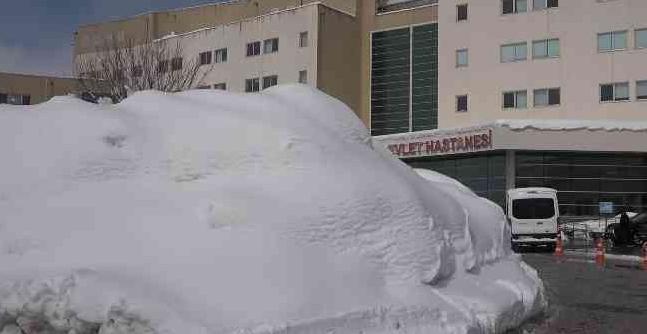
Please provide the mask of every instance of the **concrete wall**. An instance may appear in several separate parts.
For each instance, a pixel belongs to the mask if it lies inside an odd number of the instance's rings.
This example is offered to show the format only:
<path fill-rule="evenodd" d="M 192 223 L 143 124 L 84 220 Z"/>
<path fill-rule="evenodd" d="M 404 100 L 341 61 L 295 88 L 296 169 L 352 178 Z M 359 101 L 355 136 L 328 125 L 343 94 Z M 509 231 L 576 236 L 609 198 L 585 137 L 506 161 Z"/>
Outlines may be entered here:
<path fill-rule="evenodd" d="M 503 118 L 619 119 L 628 120 L 645 120 L 647 102 L 635 102 L 635 80 L 647 80 L 647 49 L 634 50 L 633 29 L 647 27 L 647 0 L 625 0 L 602 3 L 592 0 L 559 1 L 559 8 L 515 14 L 502 15 L 499 0 L 442 0 L 439 7 L 439 83 L 439 127 L 444 128 L 466 126 Z M 597 53 L 597 33 L 629 29 L 629 50 L 607 53 Z M 599 103 L 599 85 L 603 83 L 630 81 L 631 102 Z M 555 59 L 532 59 L 531 41 L 545 38 L 560 38 L 561 56 Z M 528 41 L 528 60 L 510 63 L 500 63 L 500 46 L 505 43 Z M 532 89 L 561 87 L 561 106 L 533 108 Z M 502 105 L 502 92 L 513 90 L 528 90 L 528 109 L 504 109 Z M 455 68 L 455 50 L 469 49 L 469 66 L 465 68 Z M 469 113 L 455 113 L 455 96 L 469 94 Z M 469 4 L 468 21 L 456 22 L 456 4 Z"/>
<path fill-rule="evenodd" d="M 377 15 L 376 0 L 360 0 L 357 11 L 360 22 L 360 31 L 361 57 L 360 63 L 361 67 L 360 99 L 359 114 L 365 125 L 370 126 L 370 112 L 371 84 L 370 80 L 371 66 L 371 49 L 370 40 L 371 32 L 380 30 L 384 30 L 409 26 L 418 24 L 436 22 L 438 19 L 438 10 L 437 5 L 426 6 L 405 10 L 386 13 Z"/>
<path fill-rule="evenodd" d="M 165 36 L 171 33 L 180 34 L 203 28 L 226 24 L 243 19 L 257 17 L 273 11 L 296 7 L 318 1 L 312 0 L 241 0 L 218 4 L 212 4 L 166 11 L 148 13 L 121 20 L 92 24 L 81 26 L 75 34 L 75 54 L 96 52 L 96 46 L 101 46 L 106 38 L 115 37 L 122 40 L 131 39 L 137 43 L 141 43 Z M 321 2 L 345 12 L 354 15 L 356 0 L 322 0 Z"/>
<path fill-rule="evenodd" d="M 44 102 L 57 95 L 65 95 L 75 91 L 77 82 L 76 79 L 68 78 L 63 78 L 29 75 L 6 73 L 0 73 L 0 93 L 11 95 L 30 95 L 30 104 L 36 104 Z"/>
<path fill-rule="evenodd" d="M 359 42 L 360 36 L 359 24 L 355 18 L 324 6 L 319 6 L 319 30 L 317 50 L 317 87 L 328 94 L 339 99 L 348 105 L 359 117 L 360 91 L 360 53 L 361 47 Z"/>

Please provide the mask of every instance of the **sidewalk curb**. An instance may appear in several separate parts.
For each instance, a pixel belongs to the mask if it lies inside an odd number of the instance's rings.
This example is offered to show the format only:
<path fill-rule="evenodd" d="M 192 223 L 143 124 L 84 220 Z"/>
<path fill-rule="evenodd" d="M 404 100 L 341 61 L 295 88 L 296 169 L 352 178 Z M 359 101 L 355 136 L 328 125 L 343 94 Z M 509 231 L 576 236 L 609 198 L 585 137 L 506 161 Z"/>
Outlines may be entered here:
<path fill-rule="evenodd" d="M 644 257 L 633 255 L 629 255 L 615 254 L 605 253 L 605 258 L 613 260 L 619 260 L 635 262 L 642 262 Z M 594 259 L 596 255 L 595 252 L 585 252 L 581 251 L 565 250 L 564 254 L 568 256 L 574 256 L 583 257 L 587 258 Z"/>

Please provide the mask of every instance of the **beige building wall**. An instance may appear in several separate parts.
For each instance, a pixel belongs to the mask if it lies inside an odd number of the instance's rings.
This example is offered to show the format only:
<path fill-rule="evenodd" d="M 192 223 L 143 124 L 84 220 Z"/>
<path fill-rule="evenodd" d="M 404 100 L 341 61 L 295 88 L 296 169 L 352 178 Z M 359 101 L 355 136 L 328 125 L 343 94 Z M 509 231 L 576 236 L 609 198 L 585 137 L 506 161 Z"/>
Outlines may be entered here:
<path fill-rule="evenodd" d="M 176 40 L 180 41 L 183 49 L 185 60 L 196 60 L 201 52 L 213 51 L 218 49 L 227 48 L 228 58 L 226 62 L 202 66 L 200 76 L 205 76 L 196 86 L 220 84 L 225 82 L 229 91 L 244 92 L 246 79 L 259 78 L 261 86 L 263 76 L 278 75 L 278 84 L 298 82 L 299 71 L 306 70 L 308 74 L 309 83 L 315 86 L 317 82 L 317 53 L 318 5 L 307 5 L 232 23 L 177 36 L 169 39 L 172 43 Z M 263 41 L 272 38 L 279 38 L 279 52 L 263 54 Z M 246 57 L 246 43 L 261 41 L 261 54 L 257 56 Z M 307 47 L 299 48 L 299 36 L 301 32 L 308 32 L 309 43 Z"/>
<path fill-rule="evenodd" d="M 75 54 L 89 53 L 94 52 L 105 43 L 106 39 L 110 40 L 115 38 L 119 43 L 131 38 L 138 44 L 172 34 L 181 34 L 196 30 L 230 23 L 267 14 L 274 11 L 301 6 L 306 4 L 320 2 L 351 15 L 355 14 L 355 0 L 241 0 L 217 4 L 212 4 L 166 11 L 154 12 L 139 15 L 125 19 L 81 26 L 75 34 Z"/>
<path fill-rule="evenodd" d="M 439 9 L 439 127 L 444 128 L 467 126 L 499 119 L 535 118 L 540 119 L 606 119 L 643 120 L 647 118 L 647 102 L 635 102 L 635 80 L 647 80 L 647 49 L 634 49 L 634 29 L 647 27 L 647 1 L 639 0 L 607 1 L 580 0 L 560 1 L 559 8 L 515 14 L 502 15 L 500 1 L 464 0 L 442 0 Z M 597 53 L 597 34 L 619 30 L 629 30 L 628 50 L 623 51 Z M 631 102 L 599 103 L 599 85 L 604 83 L 629 81 Z M 561 57 L 553 59 L 532 59 L 532 41 L 547 38 L 560 38 Z M 500 48 L 501 44 L 528 41 L 528 60 L 511 63 L 500 63 Z M 533 107 L 533 89 L 561 87 L 561 105 L 552 107 Z M 515 90 L 528 90 L 528 109 L 503 109 L 502 92 Z M 456 95 L 469 94 L 469 111 L 465 113 L 455 113 Z M 469 66 L 464 68 L 456 68 L 456 50 L 468 48 Z M 468 21 L 456 22 L 456 4 L 468 3 Z"/>
<path fill-rule="evenodd" d="M 370 109 L 371 87 L 370 77 L 371 69 L 371 45 L 370 43 L 371 33 L 375 31 L 399 28 L 420 24 L 437 22 L 438 18 L 438 7 L 436 4 L 380 14 L 377 14 L 377 2 L 374 0 L 359 0 L 357 12 L 360 24 L 360 33 L 361 55 L 360 64 L 361 68 L 360 75 L 361 80 L 360 87 L 360 94 L 359 116 L 367 127 L 370 126 Z"/>
<path fill-rule="evenodd" d="M 30 104 L 36 104 L 44 102 L 50 99 L 54 96 L 65 95 L 76 91 L 77 80 L 72 78 L 64 78 L 8 73 L 0 73 L 0 94 L 13 95 L 30 95 Z"/>
<path fill-rule="evenodd" d="M 319 6 L 318 24 L 317 63 L 316 86 L 324 92 L 339 99 L 345 103 L 360 117 L 360 81 L 361 76 L 360 57 L 361 46 L 359 42 L 360 36 L 360 27 L 356 18 L 339 12 L 325 6 Z"/>

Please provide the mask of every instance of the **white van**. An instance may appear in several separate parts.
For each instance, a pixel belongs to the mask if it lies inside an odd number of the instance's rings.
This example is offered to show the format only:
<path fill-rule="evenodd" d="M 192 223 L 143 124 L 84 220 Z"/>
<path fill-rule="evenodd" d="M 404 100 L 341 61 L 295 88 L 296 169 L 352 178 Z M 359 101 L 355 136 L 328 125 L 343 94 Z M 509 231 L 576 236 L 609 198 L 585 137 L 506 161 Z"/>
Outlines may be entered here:
<path fill-rule="evenodd" d="M 533 246 L 547 246 L 554 249 L 557 241 L 559 210 L 556 190 L 548 188 L 518 188 L 509 190 L 508 189 L 506 201 L 506 212 L 511 229 L 512 237 L 512 246 L 515 249 L 522 245 Z"/>

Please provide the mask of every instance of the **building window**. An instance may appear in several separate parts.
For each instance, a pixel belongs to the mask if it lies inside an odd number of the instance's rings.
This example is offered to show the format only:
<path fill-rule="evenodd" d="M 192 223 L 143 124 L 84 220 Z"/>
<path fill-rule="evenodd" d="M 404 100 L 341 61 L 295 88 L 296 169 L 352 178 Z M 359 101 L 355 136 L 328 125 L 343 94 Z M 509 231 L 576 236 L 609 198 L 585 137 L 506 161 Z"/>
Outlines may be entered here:
<path fill-rule="evenodd" d="M 278 83 L 278 77 L 277 75 L 273 75 L 271 76 L 267 76 L 263 77 L 263 89 L 270 88 L 268 87 L 276 86 Z"/>
<path fill-rule="evenodd" d="M 546 89 L 540 89 L 534 90 L 534 107 L 551 106 L 560 105 L 561 101 L 561 95 L 560 88 L 550 88 Z"/>
<path fill-rule="evenodd" d="M 181 70 L 183 66 L 183 59 L 179 57 L 178 57 L 171 59 L 171 67 L 172 71 L 174 71 Z"/>
<path fill-rule="evenodd" d="M 600 102 L 625 101 L 629 100 L 629 82 L 620 83 L 600 84 Z"/>
<path fill-rule="evenodd" d="M 8 94 L 0 94 L 0 104 L 22 105 L 30 105 L 31 103 L 31 99 L 30 95 Z"/>
<path fill-rule="evenodd" d="M 502 0 L 502 14 L 509 14 L 525 12 L 527 11 L 527 0 Z"/>
<path fill-rule="evenodd" d="M 256 41 L 257 42 L 248 43 L 247 45 L 246 57 L 256 56 L 260 55 L 260 45 L 261 45 L 260 41 Z"/>
<path fill-rule="evenodd" d="M 533 10 L 540 10 L 550 8 L 554 8 L 558 7 L 558 0 L 533 0 Z"/>
<path fill-rule="evenodd" d="M 461 4 L 456 6 L 457 14 L 457 22 L 464 21 L 468 19 L 468 4 Z"/>
<path fill-rule="evenodd" d="M 463 49 L 461 50 L 457 50 L 456 53 L 456 67 L 467 67 L 468 65 L 468 51 L 467 49 Z"/>
<path fill-rule="evenodd" d="M 264 41 L 264 53 L 267 54 L 271 53 L 278 52 L 279 48 L 279 40 L 278 38 L 274 38 L 272 39 L 268 39 Z"/>
<path fill-rule="evenodd" d="M 638 48 L 647 48 L 647 29 L 637 29 L 639 30 L 635 30 L 635 47 Z"/>
<path fill-rule="evenodd" d="M 439 3 L 438 0 L 375 0 L 376 6 L 376 13 L 381 14 L 390 12 L 426 6 Z"/>
<path fill-rule="evenodd" d="M 213 89 L 220 90 L 227 90 L 227 86 L 226 83 L 218 83 L 213 85 Z"/>
<path fill-rule="evenodd" d="M 456 96 L 456 111 L 459 112 L 467 112 L 468 110 L 468 95 L 459 95 L 461 96 Z"/>
<path fill-rule="evenodd" d="M 550 58 L 556 58 L 560 56 L 560 44 L 559 39 L 549 39 L 543 40 L 533 41 L 533 59 Z"/>
<path fill-rule="evenodd" d="M 199 59 L 200 65 L 208 65 L 212 63 L 212 54 L 209 50 L 208 52 L 201 52 L 199 55 Z"/>
<path fill-rule="evenodd" d="M 222 63 L 227 62 L 228 58 L 228 53 L 227 48 L 223 48 L 214 51 L 215 61 L 215 63 Z"/>
<path fill-rule="evenodd" d="M 245 92 L 256 92 L 260 91 L 259 78 L 252 78 L 250 79 L 246 79 L 245 84 Z"/>
<path fill-rule="evenodd" d="M 372 136 L 436 129 L 438 125 L 438 24 L 432 23 L 376 32 L 371 35 L 371 77 L 370 116 L 370 128 Z"/>
<path fill-rule="evenodd" d="M 614 51 L 619 50 L 623 50 L 627 48 L 627 31 L 618 31 L 612 32 L 602 33 L 598 34 L 598 51 L 601 52 Z"/>
<path fill-rule="evenodd" d="M 163 60 L 158 63 L 157 70 L 160 73 L 165 73 L 168 71 L 169 65 L 169 61 L 167 60 Z"/>
<path fill-rule="evenodd" d="M 522 61 L 527 59 L 527 42 L 518 43 L 503 45 L 501 47 L 501 62 L 504 63 L 509 62 Z"/>
<path fill-rule="evenodd" d="M 647 80 L 642 80 L 644 81 L 637 81 L 636 84 L 636 98 L 639 100 L 647 100 Z"/>
<path fill-rule="evenodd" d="M 308 46 L 308 33 L 307 31 L 305 32 L 301 32 L 299 35 L 299 46 L 300 48 L 304 48 Z"/>
<path fill-rule="evenodd" d="M 307 84 L 308 80 L 307 70 L 301 70 L 300 72 L 299 70 L 299 75 L 298 82 L 303 84 Z"/>
<path fill-rule="evenodd" d="M 523 109 L 527 108 L 527 91 L 524 90 L 520 91 L 503 92 L 503 108 L 510 108 Z"/>
<path fill-rule="evenodd" d="M 200 85 L 195 88 L 201 90 L 207 89 L 210 89 L 210 86 L 208 85 Z"/>

